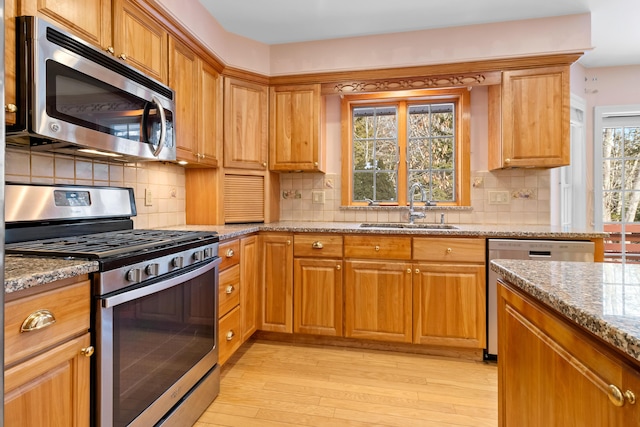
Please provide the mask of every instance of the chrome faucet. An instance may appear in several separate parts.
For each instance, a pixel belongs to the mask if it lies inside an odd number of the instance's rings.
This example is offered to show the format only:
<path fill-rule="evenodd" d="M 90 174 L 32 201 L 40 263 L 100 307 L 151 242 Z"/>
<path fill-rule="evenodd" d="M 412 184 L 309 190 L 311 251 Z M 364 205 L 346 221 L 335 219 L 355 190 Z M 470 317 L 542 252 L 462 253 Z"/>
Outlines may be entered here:
<path fill-rule="evenodd" d="M 421 202 L 425 202 L 426 198 L 426 194 L 423 187 L 420 183 L 416 182 L 411 185 L 409 192 L 410 203 L 409 214 L 409 223 L 413 225 L 415 218 L 425 218 L 425 212 L 414 212 L 414 194 L 416 189 L 420 189 L 421 195 Z"/>

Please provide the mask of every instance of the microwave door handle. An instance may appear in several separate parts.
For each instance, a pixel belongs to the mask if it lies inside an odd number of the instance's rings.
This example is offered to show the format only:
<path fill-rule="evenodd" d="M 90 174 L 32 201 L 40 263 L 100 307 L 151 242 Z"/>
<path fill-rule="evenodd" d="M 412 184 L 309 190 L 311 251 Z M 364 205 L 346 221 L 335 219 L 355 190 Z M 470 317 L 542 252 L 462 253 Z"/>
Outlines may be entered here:
<path fill-rule="evenodd" d="M 155 96 L 153 96 L 151 102 L 156 105 L 160 115 L 161 124 L 160 135 L 159 140 L 157 146 L 151 145 L 154 150 L 153 153 L 154 157 L 158 157 L 160 153 L 164 147 L 166 136 L 166 116 L 165 111 L 161 104 L 160 100 Z"/>

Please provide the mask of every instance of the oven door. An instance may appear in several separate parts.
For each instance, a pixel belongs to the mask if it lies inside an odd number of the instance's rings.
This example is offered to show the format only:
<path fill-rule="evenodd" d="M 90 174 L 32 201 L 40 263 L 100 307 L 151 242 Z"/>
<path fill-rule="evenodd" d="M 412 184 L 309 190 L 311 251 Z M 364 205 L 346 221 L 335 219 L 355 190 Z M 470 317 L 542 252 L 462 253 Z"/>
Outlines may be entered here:
<path fill-rule="evenodd" d="M 155 424 L 177 404 L 217 363 L 218 356 L 217 339 L 217 298 L 219 257 L 204 265 L 200 264 L 190 271 L 115 294 L 98 297 L 96 305 L 96 347 L 98 355 L 96 362 L 96 405 L 98 425 L 103 427 L 134 426 L 150 426 Z"/>

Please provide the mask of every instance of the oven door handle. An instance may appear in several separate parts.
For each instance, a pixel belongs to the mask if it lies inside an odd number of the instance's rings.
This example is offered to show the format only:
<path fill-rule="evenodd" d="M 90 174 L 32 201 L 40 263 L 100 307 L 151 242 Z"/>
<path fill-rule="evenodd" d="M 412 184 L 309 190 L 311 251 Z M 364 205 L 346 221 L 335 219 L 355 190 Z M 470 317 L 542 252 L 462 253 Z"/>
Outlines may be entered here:
<path fill-rule="evenodd" d="M 206 273 L 221 263 L 221 258 L 218 257 L 205 265 L 180 275 L 169 278 L 169 279 L 160 281 L 151 285 L 124 292 L 113 296 L 102 299 L 102 308 L 108 308 L 150 295 L 170 288 L 181 284 L 187 281 Z"/>

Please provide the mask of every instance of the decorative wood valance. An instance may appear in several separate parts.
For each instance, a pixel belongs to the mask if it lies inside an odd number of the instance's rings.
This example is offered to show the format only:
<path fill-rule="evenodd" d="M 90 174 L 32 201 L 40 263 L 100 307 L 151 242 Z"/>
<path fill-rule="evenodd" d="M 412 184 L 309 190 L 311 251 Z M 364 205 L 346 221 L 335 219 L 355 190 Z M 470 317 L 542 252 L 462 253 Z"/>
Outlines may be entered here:
<path fill-rule="evenodd" d="M 404 78 L 379 80 L 368 80 L 323 84 L 322 89 L 322 94 L 333 94 L 358 93 L 388 91 L 409 90 L 450 87 L 464 87 L 499 84 L 501 80 L 501 74 L 498 70 L 493 72 L 460 74 L 457 75 L 418 77 L 408 79 Z"/>

